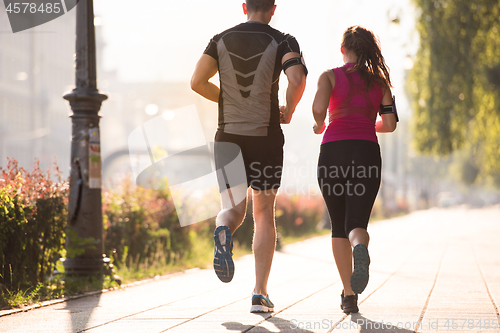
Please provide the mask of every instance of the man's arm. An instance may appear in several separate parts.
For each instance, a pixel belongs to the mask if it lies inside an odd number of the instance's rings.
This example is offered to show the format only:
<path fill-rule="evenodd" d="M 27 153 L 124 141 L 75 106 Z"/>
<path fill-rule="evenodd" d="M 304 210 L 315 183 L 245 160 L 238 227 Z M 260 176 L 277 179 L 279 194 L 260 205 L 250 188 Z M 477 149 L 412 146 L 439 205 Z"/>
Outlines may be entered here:
<path fill-rule="evenodd" d="M 280 107 L 281 117 L 281 123 L 285 124 L 289 124 L 291 120 L 293 114 L 297 105 L 301 99 L 305 88 L 306 82 L 306 78 L 303 66 L 301 65 L 292 66 L 285 70 L 285 73 L 288 79 L 288 85 L 286 93 L 286 104 Z M 292 58 L 300 58 L 300 54 L 293 52 L 288 52 L 282 59 L 282 63 L 284 63 L 288 60 Z"/>
<path fill-rule="evenodd" d="M 218 72 L 218 65 L 216 60 L 207 54 L 203 54 L 196 65 L 195 70 L 192 76 L 191 81 L 191 89 L 207 99 L 218 103 L 219 99 L 220 89 L 214 84 L 208 81 Z"/>

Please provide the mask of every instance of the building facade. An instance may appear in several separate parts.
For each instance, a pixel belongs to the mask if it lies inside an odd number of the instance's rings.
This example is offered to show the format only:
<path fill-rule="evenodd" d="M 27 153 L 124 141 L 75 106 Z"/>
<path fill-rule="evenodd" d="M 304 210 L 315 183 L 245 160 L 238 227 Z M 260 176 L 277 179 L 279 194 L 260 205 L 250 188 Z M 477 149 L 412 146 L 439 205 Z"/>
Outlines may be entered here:
<path fill-rule="evenodd" d="M 0 6 L 0 166 L 5 167 L 9 158 L 17 159 L 23 167 L 30 169 L 35 158 L 39 159 L 43 168 L 48 167 L 56 157 L 59 165 L 68 165 L 71 127 L 69 117 L 69 104 L 61 98 L 65 91 L 70 90 L 74 84 L 75 10 L 70 12 L 46 24 L 16 33 L 12 33 L 4 6 Z"/>

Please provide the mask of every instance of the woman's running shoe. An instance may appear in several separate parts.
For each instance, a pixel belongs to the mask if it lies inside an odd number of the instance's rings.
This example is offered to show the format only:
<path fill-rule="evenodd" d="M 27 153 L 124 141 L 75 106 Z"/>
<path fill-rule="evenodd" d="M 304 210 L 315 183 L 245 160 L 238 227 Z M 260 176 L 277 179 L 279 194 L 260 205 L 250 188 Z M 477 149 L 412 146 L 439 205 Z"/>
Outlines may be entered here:
<path fill-rule="evenodd" d="M 270 301 L 269 296 L 265 297 L 263 295 L 259 294 L 253 294 L 252 298 L 252 302 L 251 313 L 262 313 L 273 312 L 274 310 L 274 304 Z"/>
<path fill-rule="evenodd" d="M 344 291 L 343 289 L 341 296 L 341 300 L 340 307 L 343 311 L 343 312 L 347 314 L 354 313 L 358 313 L 359 309 L 357 303 L 358 299 L 358 295 L 356 294 L 354 295 L 344 296 Z"/>
<path fill-rule="evenodd" d="M 232 250 L 233 246 L 231 233 L 229 228 L 226 226 L 220 226 L 215 229 L 214 234 L 214 259 L 213 264 L 215 272 L 220 280 L 226 283 L 231 281 L 234 275 L 234 263 L 232 259 Z"/>
<path fill-rule="evenodd" d="M 367 285 L 369 278 L 369 268 L 370 260 L 368 252 L 366 246 L 362 244 L 359 244 L 354 247 L 353 251 L 354 265 L 354 269 L 350 280 L 351 288 L 354 293 L 358 294 L 362 293 L 365 289 Z"/>

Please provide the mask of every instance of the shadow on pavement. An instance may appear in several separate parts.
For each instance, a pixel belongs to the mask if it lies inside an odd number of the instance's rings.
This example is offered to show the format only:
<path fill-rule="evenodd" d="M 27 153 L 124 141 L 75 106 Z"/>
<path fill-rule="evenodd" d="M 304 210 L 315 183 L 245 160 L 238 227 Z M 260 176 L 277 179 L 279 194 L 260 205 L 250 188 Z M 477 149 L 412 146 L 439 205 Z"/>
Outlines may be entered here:
<path fill-rule="evenodd" d="M 67 301 L 65 310 L 70 312 L 72 329 L 72 332 L 81 332 L 88 328 L 87 324 L 94 311 L 99 305 L 101 294 L 96 294 L 98 295 L 94 295 L 81 298 L 74 300 Z"/>
<path fill-rule="evenodd" d="M 98 291 L 94 294 L 80 298 L 67 301 L 64 310 L 70 313 L 71 321 L 71 332 L 82 332 L 89 327 L 88 326 L 91 317 L 95 309 L 99 307 L 99 303 L 101 298 L 101 292 Z M 94 290 L 102 290 L 103 286 L 103 282 L 102 278 L 88 280 L 88 278 L 72 277 L 68 277 L 65 283 L 78 285 L 84 289 L 89 287 Z"/>
<path fill-rule="evenodd" d="M 300 333 L 313 333 L 315 332 L 306 329 L 302 329 L 297 326 L 297 323 L 277 317 L 271 317 L 265 321 L 271 323 L 280 331 L 271 331 L 265 327 L 259 326 L 255 327 L 254 325 L 244 325 L 240 323 L 236 322 L 229 322 L 220 324 L 228 329 L 226 330 L 241 332 L 261 333 L 272 332 L 291 332 L 289 331 Z M 262 318 L 266 318 L 267 314 L 266 315 L 262 314 Z"/>
<path fill-rule="evenodd" d="M 373 321 L 368 319 L 364 317 L 358 313 L 353 313 L 355 314 L 351 314 L 351 321 L 356 324 L 357 324 L 360 330 L 359 333 L 368 333 L 372 332 L 381 333 L 413 333 L 415 330 L 408 330 L 400 327 L 406 324 L 414 325 L 411 323 L 390 323 Z M 396 324 L 397 326 L 392 325 Z"/>

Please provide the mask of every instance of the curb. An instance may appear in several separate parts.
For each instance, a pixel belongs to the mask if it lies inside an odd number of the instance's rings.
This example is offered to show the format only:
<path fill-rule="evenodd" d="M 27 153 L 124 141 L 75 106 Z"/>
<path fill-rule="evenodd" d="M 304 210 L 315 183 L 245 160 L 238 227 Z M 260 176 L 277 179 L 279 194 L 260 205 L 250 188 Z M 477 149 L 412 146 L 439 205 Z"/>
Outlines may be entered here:
<path fill-rule="evenodd" d="M 0 318 L 3 317 L 23 312 L 26 312 L 44 307 L 50 306 L 66 302 L 73 300 L 96 295 L 102 294 L 108 292 L 134 287 L 148 283 L 160 280 L 169 279 L 169 278 L 183 274 L 188 274 L 199 270 L 199 268 L 193 268 L 182 272 L 178 272 L 147 279 L 133 282 L 128 284 L 117 287 L 102 290 L 98 291 L 87 292 L 80 295 L 70 296 L 59 299 L 50 300 L 44 301 L 40 303 L 28 306 L 21 308 L 6 310 L 0 310 Z"/>

